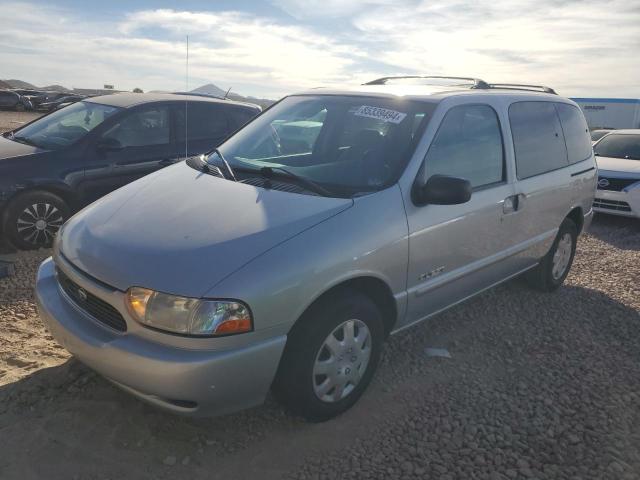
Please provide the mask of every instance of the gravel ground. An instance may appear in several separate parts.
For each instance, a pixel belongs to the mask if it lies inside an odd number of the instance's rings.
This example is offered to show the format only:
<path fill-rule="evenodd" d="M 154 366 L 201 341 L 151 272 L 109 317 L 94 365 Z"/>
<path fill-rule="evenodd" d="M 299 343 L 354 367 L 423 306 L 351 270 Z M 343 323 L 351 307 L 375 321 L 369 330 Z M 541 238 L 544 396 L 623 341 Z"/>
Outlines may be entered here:
<path fill-rule="evenodd" d="M 15 129 L 21 126 L 26 123 L 31 121 L 37 118 L 43 114 L 40 112 L 24 112 L 4 111 L 0 111 L 0 133 Z"/>
<path fill-rule="evenodd" d="M 640 222 L 598 216 L 589 235 L 581 237 L 574 266 L 565 286 L 552 295 L 530 291 L 521 281 L 511 281 L 414 328 L 392 337 L 386 346 L 380 368 L 368 392 L 353 409 L 337 419 L 321 424 L 308 424 L 288 415 L 270 398 L 264 406 L 234 415 L 211 419 L 189 419 L 162 413 L 124 394 L 68 356 L 44 331 L 34 309 L 31 287 L 36 265 L 48 252 L 20 253 L 17 276 L 0 281 L 0 354 L 0 479 L 237 479 L 354 479 L 640 479 Z M 449 348 L 452 359 L 426 357 L 425 347 Z"/>

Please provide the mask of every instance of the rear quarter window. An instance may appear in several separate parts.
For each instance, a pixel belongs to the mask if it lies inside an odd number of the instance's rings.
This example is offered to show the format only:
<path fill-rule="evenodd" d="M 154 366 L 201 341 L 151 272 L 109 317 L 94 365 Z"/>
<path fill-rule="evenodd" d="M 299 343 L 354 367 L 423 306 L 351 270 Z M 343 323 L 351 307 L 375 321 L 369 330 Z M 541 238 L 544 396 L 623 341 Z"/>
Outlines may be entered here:
<path fill-rule="evenodd" d="M 229 115 L 235 129 L 242 127 L 260 113 L 256 110 L 243 108 L 235 108 L 229 110 Z"/>
<path fill-rule="evenodd" d="M 569 164 L 573 164 L 588 159 L 592 152 L 591 139 L 587 125 L 583 115 L 579 108 L 569 104 L 557 103 L 556 106 L 561 123 L 565 139 Z"/>
<path fill-rule="evenodd" d="M 524 179 L 568 166 L 567 151 L 559 118 L 554 103 L 550 102 L 527 101 L 513 103 L 509 108 L 509 118 L 515 151 L 517 179 Z"/>
<path fill-rule="evenodd" d="M 185 135 L 185 130 L 188 131 L 188 140 L 213 140 L 226 137 L 231 130 L 227 120 L 226 109 L 219 104 L 206 102 L 188 102 L 186 109 L 187 113 L 187 123 L 185 126 L 185 107 L 179 107 L 176 112 L 176 137 L 178 141 L 184 141 Z"/>

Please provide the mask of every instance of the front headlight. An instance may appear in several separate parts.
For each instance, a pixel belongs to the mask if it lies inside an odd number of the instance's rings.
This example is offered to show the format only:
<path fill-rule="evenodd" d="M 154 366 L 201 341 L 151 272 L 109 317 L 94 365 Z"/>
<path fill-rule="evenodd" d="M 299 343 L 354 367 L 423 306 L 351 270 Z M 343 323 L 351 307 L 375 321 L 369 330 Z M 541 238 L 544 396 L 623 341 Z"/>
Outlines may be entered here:
<path fill-rule="evenodd" d="M 237 301 L 219 300 L 203 300 L 170 295 L 139 287 L 131 287 L 126 293 L 126 302 L 129 312 L 138 322 L 154 328 L 182 334 L 200 336 L 218 336 L 249 332 L 253 329 L 251 314 L 247 306 Z"/>

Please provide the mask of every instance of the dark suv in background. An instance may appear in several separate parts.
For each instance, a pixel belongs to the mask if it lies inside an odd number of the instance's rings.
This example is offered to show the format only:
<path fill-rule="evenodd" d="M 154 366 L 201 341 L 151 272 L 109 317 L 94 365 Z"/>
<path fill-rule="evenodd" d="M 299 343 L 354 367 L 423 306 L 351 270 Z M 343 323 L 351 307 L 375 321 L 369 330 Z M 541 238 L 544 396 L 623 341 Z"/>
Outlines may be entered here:
<path fill-rule="evenodd" d="M 0 222 L 3 235 L 17 248 L 28 249 L 50 246 L 55 233 L 72 213 L 108 193 L 147 174 L 190 156 L 198 155 L 213 149 L 232 133 L 260 113 L 261 109 L 256 105 L 196 96 L 165 94 L 115 94 L 83 100 L 44 116 L 14 131 L 3 134 L 0 138 Z"/>

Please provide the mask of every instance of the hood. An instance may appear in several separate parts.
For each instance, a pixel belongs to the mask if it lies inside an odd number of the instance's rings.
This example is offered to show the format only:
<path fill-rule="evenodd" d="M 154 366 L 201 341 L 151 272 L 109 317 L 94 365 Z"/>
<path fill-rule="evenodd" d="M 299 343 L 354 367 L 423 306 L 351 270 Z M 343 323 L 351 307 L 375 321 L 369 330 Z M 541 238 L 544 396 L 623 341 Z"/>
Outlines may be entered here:
<path fill-rule="evenodd" d="M 224 278 L 274 246 L 352 206 L 353 200 L 303 195 L 263 189 L 222 179 L 196 171 L 183 162 L 143 178 L 116 191 L 87 207 L 68 221 L 60 234 L 59 249 L 69 261 L 91 276 L 122 291 L 132 286 L 146 287 L 162 292 L 194 297 L 199 297 Z"/>
<path fill-rule="evenodd" d="M 607 157 L 597 156 L 596 161 L 600 173 L 604 173 L 604 171 L 615 173 L 628 173 L 634 176 L 640 175 L 640 160 L 627 159 Z"/>
<path fill-rule="evenodd" d="M 45 151 L 39 148 L 14 141 L 0 135 L 0 160 L 5 159 L 22 156 L 30 155 L 38 153 Z"/>

